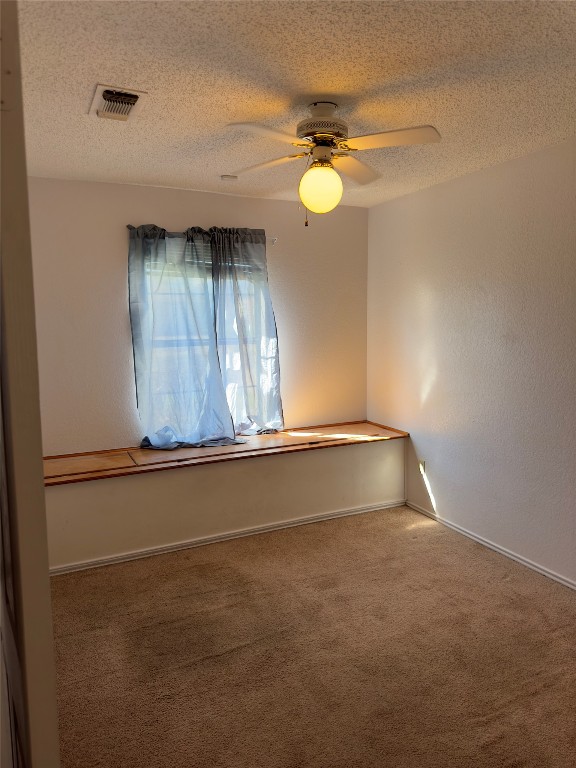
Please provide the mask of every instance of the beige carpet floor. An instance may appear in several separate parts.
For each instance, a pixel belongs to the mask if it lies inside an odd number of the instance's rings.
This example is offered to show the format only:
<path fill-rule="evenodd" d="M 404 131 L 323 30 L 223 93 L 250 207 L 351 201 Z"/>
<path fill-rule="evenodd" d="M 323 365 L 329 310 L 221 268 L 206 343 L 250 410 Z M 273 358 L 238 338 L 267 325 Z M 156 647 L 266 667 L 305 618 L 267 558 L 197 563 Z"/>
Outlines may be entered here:
<path fill-rule="evenodd" d="M 398 508 L 299 527 L 53 578 L 53 593 L 63 768 L 499 768 L 574 768 L 576 764 L 576 593 L 487 549 L 409 509 Z"/>

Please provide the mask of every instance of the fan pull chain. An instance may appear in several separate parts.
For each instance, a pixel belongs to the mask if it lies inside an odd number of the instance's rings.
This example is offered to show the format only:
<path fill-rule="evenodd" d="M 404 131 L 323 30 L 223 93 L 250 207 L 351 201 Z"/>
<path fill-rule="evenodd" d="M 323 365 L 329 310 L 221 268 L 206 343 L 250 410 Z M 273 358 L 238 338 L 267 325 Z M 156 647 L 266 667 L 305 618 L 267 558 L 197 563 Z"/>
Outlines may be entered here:
<path fill-rule="evenodd" d="M 308 217 L 308 209 L 305 205 L 305 222 L 304 226 L 307 227 L 309 226 Z M 307 158 L 306 167 L 306 171 L 309 169 L 311 162 L 312 155 L 309 153 Z"/>

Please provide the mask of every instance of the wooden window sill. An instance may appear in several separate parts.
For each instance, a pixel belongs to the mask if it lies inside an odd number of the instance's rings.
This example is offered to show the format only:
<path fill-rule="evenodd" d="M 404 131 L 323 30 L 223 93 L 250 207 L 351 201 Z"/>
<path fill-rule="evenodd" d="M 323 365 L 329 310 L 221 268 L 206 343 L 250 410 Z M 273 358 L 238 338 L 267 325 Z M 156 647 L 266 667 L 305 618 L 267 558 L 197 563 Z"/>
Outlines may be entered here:
<path fill-rule="evenodd" d="M 243 437 L 247 443 L 227 446 L 176 449 L 172 451 L 132 448 L 44 457 L 45 486 L 59 485 L 198 465 L 324 448 L 382 441 L 408 437 L 408 432 L 366 421 L 290 429 L 274 434 Z"/>

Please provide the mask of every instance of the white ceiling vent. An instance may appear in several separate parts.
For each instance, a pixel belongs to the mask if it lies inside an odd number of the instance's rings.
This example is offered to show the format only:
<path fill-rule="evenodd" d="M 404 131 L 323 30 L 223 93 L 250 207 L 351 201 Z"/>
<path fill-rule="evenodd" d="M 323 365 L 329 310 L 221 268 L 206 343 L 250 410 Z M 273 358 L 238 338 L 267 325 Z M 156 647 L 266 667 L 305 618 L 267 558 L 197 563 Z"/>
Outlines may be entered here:
<path fill-rule="evenodd" d="M 131 89 L 108 85 L 98 84 L 88 113 L 102 118 L 106 118 L 123 121 L 131 120 L 140 110 L 147 93 Z"/>

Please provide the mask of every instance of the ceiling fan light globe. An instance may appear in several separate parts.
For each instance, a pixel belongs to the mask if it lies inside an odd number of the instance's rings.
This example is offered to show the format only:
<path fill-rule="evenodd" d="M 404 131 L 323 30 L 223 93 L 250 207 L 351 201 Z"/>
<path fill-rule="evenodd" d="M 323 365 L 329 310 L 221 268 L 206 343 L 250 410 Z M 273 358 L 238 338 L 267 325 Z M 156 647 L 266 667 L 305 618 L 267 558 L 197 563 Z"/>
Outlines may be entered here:
<path fill-rule="evenodd" d="M 341 200 L 343 192 L 343 186 L 341 178 L 331 165 L 327 163 L 318 165 L 314 163 L 302 176 L 299 186 L 299 195 L 302 202 L 309 211 L 320 214 L 329 212 L 335 208 Z"/>

